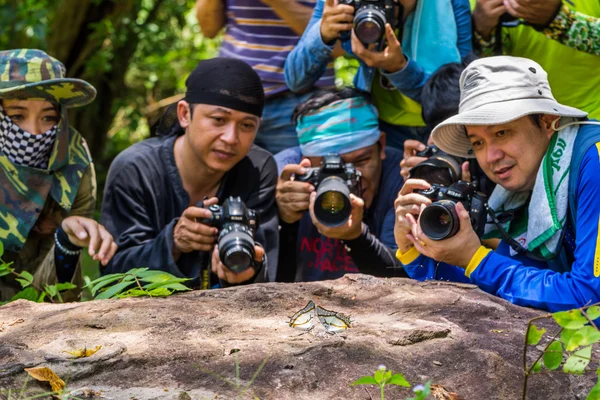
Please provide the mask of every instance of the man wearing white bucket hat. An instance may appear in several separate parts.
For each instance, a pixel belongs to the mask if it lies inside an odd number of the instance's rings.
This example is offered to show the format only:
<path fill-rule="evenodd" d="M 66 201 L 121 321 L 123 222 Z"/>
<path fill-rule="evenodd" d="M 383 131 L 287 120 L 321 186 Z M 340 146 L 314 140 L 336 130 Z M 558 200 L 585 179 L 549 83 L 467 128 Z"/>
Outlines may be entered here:
<path fill-rule="evenodd" d="M 556 311 L 580 307 L 600 301 L 600 173 L 600 124 L 586 120 L 587 113 L 558 103 L 553 97 L 546 72 L 536 62 L 522 58 L 502 56 L 480 59 L 470 64 L 460 76 L 461 100 L 458 114 L 438 125 L 432 133 L 433 142 L 444 151 L 457 156 L 476 159 L 488 177 L 498 184 L 488 201 L 488 221 L 484 237 L 502 239 L 496 251 L 483 247 L 480 239 L 472 227 L 470 213 L 460 201 L 448 212 L 451 220 L 439 220 L 439 224 L 456 223 L 456 233 L 435 241 L 423 233 L 422 210 L 433 201 L 418 191 L 431 188 L 427 181 L 408 179 L 396 199 L 395 237 L 399 248 L 397 255 L 411 277 L 419 280 L 436 279 L 475 283 L 484 290 L 520 305 Z"/>

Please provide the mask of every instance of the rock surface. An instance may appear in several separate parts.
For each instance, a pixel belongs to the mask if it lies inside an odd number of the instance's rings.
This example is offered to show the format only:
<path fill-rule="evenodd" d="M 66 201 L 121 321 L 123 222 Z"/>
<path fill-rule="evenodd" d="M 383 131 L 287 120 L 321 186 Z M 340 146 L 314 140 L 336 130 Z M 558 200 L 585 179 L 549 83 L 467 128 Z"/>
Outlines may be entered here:
<path fill-rule="evenodd" d="M 247 384 L 264 361 L 264 366 L 242 398 L 279 399 L 367 399 L 380 397 L 375 386 L 350 387 L 351 383 L 363 375 L 372 375 L 380 364 L 403 375 L 413 386 L 429 380 L 464 399 L 521 399 L 523 379 L 522 367 L 523 337 L 528 320 L 545 313 L 515 306 L 501 299 L 488 295 L 471 285 L 431 282 L 422 283 L 406 279 L 382 279 L 361 275 L 347 275 L 336 281 L 290 284 L 279 283 L 259 284 L 220 290 L 190 292 L 165 298 L 142 298 L 63 304 L 38 304 L 22 300 L 0 307 L 0 364 L 0 398 L 6 398 L 7 388 L 21 388 L 27 376 L 23 368 L 47 365 L 67 382 L 67 388 L 80 398 L 133 399 L 219 399 L 238 398 L 239 392 L 234 386 L 237 356 L 242 384 Z M 594 376 L 573 377 L 558 372 L 529 378 L 529 399 L 582 399 L 594 383 Z M 350 315 L 353 326 L 340 334 L 325 334 L 323 326 L 318 323 L 311 333 L 303 333 L 288 326 L 287 319 L 311 299 L 323 307 Z M 87 358 L 71 359 L 65 350 L 103 346 L 97 353 Z M 405 399 L 413 395 L 409 388 L 388 387 L 385 399 Z M 26 386 L 26 395 L 49 391 L 49 384 L 29 381 Z"/>

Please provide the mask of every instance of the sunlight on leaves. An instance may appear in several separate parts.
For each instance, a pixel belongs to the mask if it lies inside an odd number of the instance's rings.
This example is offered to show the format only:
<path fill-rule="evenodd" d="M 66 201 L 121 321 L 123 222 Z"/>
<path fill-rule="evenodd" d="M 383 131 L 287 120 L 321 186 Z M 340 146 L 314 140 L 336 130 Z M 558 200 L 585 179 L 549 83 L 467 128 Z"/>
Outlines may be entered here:
<path fill-rule="evenodd" d="M 552 315 L 557 324 L 564 328 L 569 329 L 578 329 L 586 325 L 589 321 L 582 314 L 580 310 L 577 309 L 573 310 L 553 313 Z"/>
<path fill-rule="evenodd" d="M 566 351 L 572 351 L 578 348 L 578 347 L 585 346 L 596 343 L 600 340 L 600 332 L 592 326 L 586 326 L 576 331 L 572 336 L 566 346 Z"/>
<path fill-rule="evenodd" d="M 546 330 L 545 328 L 539 328 L 534 325 L 531 325 L 528 332 L 527 337 L 527 341 L 528 345 L 537 345 L 541 339 Z"/>
<path fill-rule="evenodd" d="M 572 354 L 567 360 L 563 368 L 564 372 L 568 373 L 577 374 L 582 374 L 587 366 L 591 360 L 592 346 L 588 346 Z"/>

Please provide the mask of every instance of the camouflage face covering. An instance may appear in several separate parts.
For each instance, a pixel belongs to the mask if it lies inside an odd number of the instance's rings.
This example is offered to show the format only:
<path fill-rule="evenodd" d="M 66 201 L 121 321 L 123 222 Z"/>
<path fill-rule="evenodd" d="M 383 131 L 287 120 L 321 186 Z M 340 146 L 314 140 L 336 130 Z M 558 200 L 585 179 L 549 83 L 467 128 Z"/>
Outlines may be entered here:
<path fill-rule="evenodd" d="M 54 199 L 67 214 L 73 205 L 84 171 L 92 161 L 82 137 L 68 126 L 67 107 L 82 105 L 91 102 L 95 95 L 95 89 L 85 81 L 64 78 L 64 65 L 41 51 L 23 49 L 0 52 L 0 99 L 45 100 L 61 106 L 61 120 L 57 126 L 56 135 L 46 170 L 12 163 L 7 155 L 0 151 L 0 238 L 7 251 L 17 252 L 21 249 L 40 214 L 48 197 Z"/>

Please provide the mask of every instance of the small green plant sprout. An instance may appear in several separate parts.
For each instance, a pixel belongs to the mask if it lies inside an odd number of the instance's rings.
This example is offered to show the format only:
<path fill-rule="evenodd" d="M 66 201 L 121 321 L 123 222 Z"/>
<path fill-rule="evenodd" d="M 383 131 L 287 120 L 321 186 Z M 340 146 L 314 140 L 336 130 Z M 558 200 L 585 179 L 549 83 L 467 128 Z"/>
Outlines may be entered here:
<path fill-rule="evenodd" d="M 600 332 L 594 321 L 600 317 L 600 305 L 596 304 L 587 307 L 554 313 L 534 318 L 529 321 L 525 338 L 523 357 L 524 383 L 522 400 L 527 398 L 527 385 L 529 376 L 540 373 L 558 370 L 561 366 L 564 373 L 579 375 L 592 371 L 587 368 L 592 360 L 592 352 L 594 344 L 600 342 Z M 552 318 L 560 328 L 550 339 L 534 362 L 530 364 L 527 363 L 527 351 L 529 346 L 537 346 L 547 332 L 546 328 L 540 328 L 533 323 L 537 321 Z M 586 400 L 600 400 L 600 369 L 595 372 L 599 377 L 599 382 L 590 390 Z"/>
<path fill-rule="evenodd" d="M 385 365 L 380 365 L 373 375 L 374 376 L 364 376 L 360 378 L 356 381 L 351 384 L 351 386 L 362 385 L 378 385 L 380 388 L 380 392 L 381 400 L 384 400 L 384 389 L 386 385 L 395 385 L 405 387 L 410 387 L 410 383 L 399 373 L 393 374 L 392 370 L 387 370 Z"/>
<path fill-rule="evenodd" d="M 63 303 L 61 292 L 73 289 L 77 286 L 69 282 L 60 283 L 53 285 L 45 285 L 44 287 L 40 287 L 34 283 L 34 278 L 32 274 L 26 271 L 17 272 L 14 268 L 11 267 L 12 263 L 3 262 L 2 257 L 4 253 L 4 247 L 2 242 L 0 240 L 0 277 L 8 275 L 13 275 L 16 281 L 21 285 L 22 289 L 12 297 L 10 301 L 14 301 L 20 299 L 24 299 L 36 302 L 41 302 L 48 301 L 53 303 L 56 302 Z M 0 302 L 0 305 L 7 303 L 5 302 Z"/>
<path fill-rule="evenodd" d="M 235 381 L 223 377 L 199 365 L 195 366 L 204 373 L 205 373 L 232 386 L 237 392 L 236 400 L 241 400 L 247 398 L 248 396 L 254 400 L 259 400 L 259 398 L 252 393 L 250 388 L 264 367 L 271 355 L 267 355 L 263 360 L 251 378 L 247 383 L 244 383 L 240 377 L 240 364 L 238 356 L 240 349 L 231 349 L 229 353 L 234 355 L 235 369 Z"/>
<path fill-rule="evenodd" d="M 97 300 L 101 299 L 122 298 L 145 296 L 154 297 L 165 297 L 170 295 L 175 292 L 192 290 L 181 283 L 191 279 L 186 278 L 178 278 L 166 272 L 158 270 L 148 270 L 148 268 L 136 268 L 123 273 L 110 274 L 101 277 L 88 283 L 85 287 L 91 287 L 91 294 Z"/>

